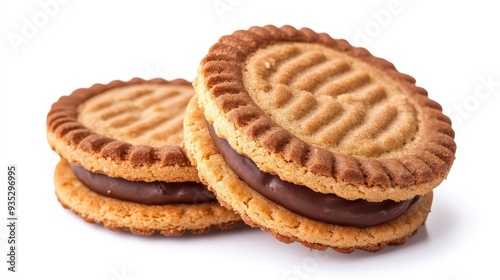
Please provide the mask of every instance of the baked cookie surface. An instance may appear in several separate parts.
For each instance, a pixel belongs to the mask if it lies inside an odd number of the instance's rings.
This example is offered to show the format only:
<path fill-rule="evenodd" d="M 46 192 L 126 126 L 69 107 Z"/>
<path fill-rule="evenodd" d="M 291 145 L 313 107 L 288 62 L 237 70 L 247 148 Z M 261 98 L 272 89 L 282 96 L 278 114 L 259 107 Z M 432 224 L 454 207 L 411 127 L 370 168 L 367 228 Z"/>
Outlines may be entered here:
<path fill-rule="evenodd" d="M 88 221 L 103 224 L 106 228 L 128 230 L 137 234 L 149 235 L 156 231 L 166 235 L 179 235 L 185 232 L 203 233 L 214 227 L 225 229 L 235 226 L 241 222 L 239 216 L 221 206 L 212 194 L 199 181 L 196 170 L 191 164 L 181 147 L 183 139 L 183 121 L 186 104 L 195 92 L 189 82 L 180 79 L 171 81 L 160 79 L 146 80 L 135 78 L 127 82 L 115 81 L 105 85 L 96 84 L 89 88 L 79 89 L 55 102 L 47 116 L 47 139 L 52 149 L 62 157 L 56 168 L 54 178 L 56 195 L 60 203 Z"/>
<path fill-rule="evenodd" d="M 370 54 L 366 49 L 353 47 L 347 42 L 304 28 L 266 26 L 237 31 L 220 39 L 209 51 L 200 64 L 195 82 L 196 98 L 189 104 L 184 124 L 186 151 L 191 160 L 198 168 L 200 177 L 224 205 L 238 212 L 248 224 L 262 228 L 284 242 L 297 241 L 311 248 L 323 249 L 330 247 L 342 252 L 351 252 L 357 249 L 377 251 L 388 245 L 402 244 L 422 226 L 431 208 L 433 189 L 445 179 L 454 160 L 456 147 L 450 119 L 442 113 L 441 106 L 428 97 L 425 90 L 415 85 L 415 79 L 397 71 L 393 64 Z M 379 220 L 359 223 L 354 221 L 364 214 L 364 210 L 353 214 L 345 221 L 312 217 L 299 208 L 310 208 L 310 202 L 297 205 L 296 197 L 287 198 L 291 188 L 325 197 L 315 208 L 335 216 L 342 214 L 345 208 L 334 206 L 331 201 L 345 200 L 338 205 L 362 204 L 364 208 L 376 209 L 362 219 L 371 219 L 385 210 L 374 208 L 384 204 L 396 205 L 386 211 L 394 213 Z M 262 172 L 272 177 L 263 181 L 271 191 L 261 191 L 245 174 L 253 164 Z M 242 164 L 235 164 L 220 145 L 220 139 L 227 141 L 230 150 L 245 158 Z M 271 194 L 277 190 L 283 195 L 276 197 Z"/>

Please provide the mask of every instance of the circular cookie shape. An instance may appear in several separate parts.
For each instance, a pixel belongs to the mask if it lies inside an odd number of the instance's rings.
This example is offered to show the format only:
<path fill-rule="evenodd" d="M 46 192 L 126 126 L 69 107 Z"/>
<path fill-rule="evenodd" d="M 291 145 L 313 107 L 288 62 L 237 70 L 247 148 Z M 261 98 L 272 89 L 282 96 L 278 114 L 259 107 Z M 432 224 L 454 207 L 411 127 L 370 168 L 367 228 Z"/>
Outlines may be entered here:
<path fill-rule="evenodd" d="M 438 103 L 428 98 L 426 90 L 415 85 L 415 79 L 397 71 L 393 64 L 370 54 L 366 49 L 353 47 L 344 40 L 334 39 L 328 35 L 305 28 L 298 30 L 290 26 L 266 26 L 240 30 L 223 37 L 212 47 L 201 63 L 194 85 L 207 121 L 212 124 L 218 136 L 227 140 L 235 151 L 250 158 L 262 171 L 277 175 L 283 180 L 307 187 L 316 192 L 336 195 L 349 200 L 362 199 L 373 202 L 387 200 L 402 201 L 429 193 L 446 177 L 454 160 L 456 147 L 450 119 L 442 113 L 442 108 Z"/>
<path fill-rule="evenodd" d="M 191 85 L 188 81 L 180 79 L 169 81 L 159 78 L 146 81 L 140 78 L 134 78 L 127 82 L 115 80 L 108 84 L 96 84 L 90 87 L 76 90 L 70 95 L 61 97 L 52 107 L 47 117 L 47 138 L 52 149 L 71 163 L 79 165 L 90 171 L 134 181 L 161 181 L 172 182 L 199 181 L 196 170 L 185 155 L 181 147 L 182 137 L 182 128 L 185 106 L 194 93 Z"/>
<path fill-rule="evenodd" d="M 312 249 L 324 250 L 330 248 L 342 253 L 350 253 L 359 249 L 375 253 L 389 245 L 403 245 L 409 237 L 413 236 L 424 223 L 432 205 L 433 193 L 429 192 L 411 204 L 407 210 L 397 217 L 389 221 L 368 227 L 346 226 L 328 223 L 305 217 L 265 197 L 245 183 L 228 165 L 211 138 L 202 109 L 198 105 L 196 95 L 188 105 L 187 112 L 184 122 L 185 142 L 187 153 L 199 171 L 201 180 L 216 194 L 219 201 L 225 206 L 236 211 L 248 225 L 259 227 L 269 232 L 279 240 L 285 243 L 298 242 Z"/>
<path fill-rule="evenodd" d="M 190 82 L 180 79 L 170 81 L 159 79 L 146 80 L 135 78 L 129 81 L 114 81 L 108 84 L 96 84 L 88 88 L 79 89 L 55 102 L 47 116 L 47 139 L 52 149 L 62 157 L 56 168 L 54 178 L 56 196 L 61 204 L 89 222 L 100 223 L 109 229 L 130 231 L 135 234 L 149 235 L 157 231 L 164 235 L 180 235 L 186 232 L 204 233 L 213 227 L 226 229 L 242 223 L 238 215 L 220 205 L 213 194 L 199 181 L 196 168 L 192 165 L 182 149 L 185 107 L 195 93 Z"/>

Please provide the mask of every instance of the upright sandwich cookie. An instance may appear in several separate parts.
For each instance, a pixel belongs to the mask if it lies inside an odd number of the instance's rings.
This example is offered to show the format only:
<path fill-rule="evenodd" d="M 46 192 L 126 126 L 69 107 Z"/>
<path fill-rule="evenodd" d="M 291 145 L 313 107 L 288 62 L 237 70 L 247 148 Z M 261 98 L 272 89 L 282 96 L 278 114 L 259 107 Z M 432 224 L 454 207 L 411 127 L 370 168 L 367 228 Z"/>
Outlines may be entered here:
<path fill-rule="evenodd" d="M 304 28 L 266 26 L 240 30 L 219 39 L 201 62 L 194 84 L 196 96 L 188 105 L 184 126 L 186 152 L 198 169 L 200 178 L 214 192 L 221 203 L 239 213 L 246 223 L 269 232 L 285 243 L 297 241 L 310 248 L 323 250 L 329 247 L 346 254 L 359 249 L 375 252 L 389 245 L 401 245 L 423 225 L 431 208 L 434 188 L 446 177 L 454 160 L 456 147 L 450 119 L 443 114 L 441 106 L 427 97 L 427 91 L 415 85 L 415 78 L 398 72 L 390 62 L 373 56 L 366 49 L 353 47 L 347 42 Z"/>
<path fill-rule="evenodd" d="M 237 225 L 241 220 L 237 214 L 219 205 L 215 197 L 199 180 L 196 169 L 192 166 L 180 146 L 183 138 L 182 126 L 186 104 L 194 93 L 192 85 L 184 80 L 167 81 L 162 79 L 146 80 L 135 78 L 127 82 L 115 81 L 105 85 L 96 84 L 89 88 L 79 89 L 55 102 L 47 116 L 47 138 L 52 149 L 62 157 L 55 171 L 55 192 L 60 203 L 89 222 L 100 223 L 111 230 L 128 230 L 135 234 L 149 235 L 157 231 L 164 235 L 180 235 L 186 232 L 203 233 L 214 227 L 225 229 Z"/>

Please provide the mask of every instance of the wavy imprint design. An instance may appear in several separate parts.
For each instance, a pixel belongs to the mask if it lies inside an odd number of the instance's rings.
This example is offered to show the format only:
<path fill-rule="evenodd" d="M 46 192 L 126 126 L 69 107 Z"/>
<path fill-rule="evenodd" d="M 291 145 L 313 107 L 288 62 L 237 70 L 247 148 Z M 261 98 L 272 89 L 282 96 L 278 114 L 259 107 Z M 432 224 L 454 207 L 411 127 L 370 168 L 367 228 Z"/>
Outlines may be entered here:
<path fill-rule="evenodd" d="M 385 77 L 375 68 L 335 51 L 319 45 L 298 44 L 276 44 L 258 51 L 247 60 L 246 69 L 243 75 L 243 80 L 249 90 L 249 94 L 258 105 L 279 124 L 303 140 L 333 152 L 365 156 L 387 156 L 398 151 L 414 139 L 418 128 L 417 123 L 416 111 L 402 89 L 398 89 L 395 82 Z"/>
<path fill-rule="evenodd" d="M 153 125 L 147 122 L 151 120 L 145 115 L 137 116 L 137 109 L 148 106 L 150 111 L 154 111 L 159 114 L 158 108 L 164 108 L 162 114 L 170 114 L 178 108 L 173 103 L 184 102 L 184 98 L 191 97 L 194 93 L 190 82 L 180 79 L 169 81 L 159 78 L 148 80 L 134 78 L 128 81 L 115 80 L 107 84 L 95 84 L 88 88 L 79 88 L 67 96 L 63 96 L 51 106 L 46 122 L 49 141 L 54 150 L 55 145 L 67 146 L 80 151 L 92 153 L 116 161 L 128 161 L 134 166 L 143 166 L 158 163 L 162 166 L 191 166 L 190 162 L 178 144 L 168 144 L 168 142 L 178 143 L 179 116 L 169 119 L 159 117 L 163 120 Z M 117 132 L 120 127 L 135 132 L 142 126 L 150 126 L 129 138 L 132 142 L 126 141 L 123 135 Z M 153 138 L 158 137 L 153 144 L 159 146 L 152 146 L 141 142 L 137 139 L 148 135 Z M 91 100 L 99 100 L 100 95 L 116 91 L 119 98 L 106 97 L 99 102 L 87 102 Z M 173 136 L 164 138 L 160 145 L 160 137 L 166 133 L 165 129 L 166 125 L 171 125 Z M 105 126 L 117 133 L 120 139 L 110 136 L 109 132 L 104 130 Z M 160 98 L 165 97 L 167 90 L 172 98 L 160 102 Z M 87 109 L 92 116 L 87 118 L 81 112 Z M 122 105 L 120 99 L 125 100 L 128 106 Z M 58 144 L 57 139 L 63 140 L 64 144 Z M 89 127 L 93 127 L 101 132 L 95 131 Z M 152 90 L 157 87 L 162 90 Z M 173 89 L 169 91 L 164 87 Z M 138 98 L 137 103 L 134 98 Z M 184 116 L 184 111 L 180 112 Z M 84 103 L 88 104 L 82 107 Z"/>
<path fill-rule="evenodd" d="M 182 86 L 162 85 L 145 85 L 133 85 L 109 90 L 86 101 L 79 106 L 78 121 L 95 132 L 119 140 L 133 144 L 141 144 L 159 147 L 166 145 L 179 145 L 182 141 L 183 129 L 182 125 L 185 113 L 185 108 L 193 93 L 191 89 Z"/>

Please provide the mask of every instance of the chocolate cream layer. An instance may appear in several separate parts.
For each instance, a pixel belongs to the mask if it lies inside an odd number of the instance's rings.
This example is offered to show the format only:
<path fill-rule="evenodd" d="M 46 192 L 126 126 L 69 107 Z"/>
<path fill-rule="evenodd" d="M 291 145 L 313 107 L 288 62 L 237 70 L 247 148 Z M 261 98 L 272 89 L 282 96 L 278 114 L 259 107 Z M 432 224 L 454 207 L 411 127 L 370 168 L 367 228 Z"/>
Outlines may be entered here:
<path fill-rule="evenodd" d="M 100 174 L 91 172 L 78 165 L 70 164 L 71 167 L 77 179 L 90 189 L 104 196 L 115 198 L 121 200 L 150 205 L 181 204 L 192 204 L 212 202 L 216 201 L 215 195 L 208 190 L 206 186 L 200 183 L 192 182 L 188 182 L 170 183 L 157 181 L 153 182 L 134 181 L 130 181 L 120 178 L 115 178 Z"/>
<path fill-rule="evenodd" d="M 250 187 L 268 199 L 296 213 L 308 218 L 337 225 L 364 227 L 380 224 L 395 218 L 408 209 L 410 205 L 418 199 L 418 197 L 408 200 L 398 202 L 390 200 L 379 202 L 370 202 L 360 199 L 351 201 L 344 199 L 333 194 L 325 194 L 316 192 L 306 187 L 281 180 L 278 176 L 261 171 L 251 159 L 234 151 L 226 140 L 217 136 L 212 125 L 207 122 L 210 134 L 214 142 L 228 166 Z"/>

